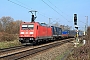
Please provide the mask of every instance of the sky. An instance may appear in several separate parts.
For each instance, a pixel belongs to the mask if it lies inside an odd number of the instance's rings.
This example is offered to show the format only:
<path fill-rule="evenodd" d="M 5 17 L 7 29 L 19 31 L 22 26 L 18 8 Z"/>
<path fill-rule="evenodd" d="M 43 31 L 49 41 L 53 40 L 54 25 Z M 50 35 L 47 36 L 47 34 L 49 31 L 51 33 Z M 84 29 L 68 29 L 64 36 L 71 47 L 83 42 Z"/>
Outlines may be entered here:
<path fill-rule="evenodd" d="M 37 11 L 36 16 L 37 14 L 37 17 L 35 21 L 40 22 L 44 22 L 48 24 L 49 24 L 49 18 L 51 18 L 50 20 L 50 24 L 53 24 L 57 22 L 61 25 L 65 25 L 72 26 L 72 28 L 74 28 L 74 24 L 73 19 L 74 21 L 73 17 L 75 13 L 76 15 L 77 13 L 78 19 L 77 18 L 78 22 L 79 29 L 85 30 L 84 28 L 87 23 L 86 24 L 87 19 L 86 21 L 87 18 L 84 16 L 88 16 L 88 24 L 90 27 L 90 0 L 0 0 L 0 18 L 4 16 L 9 16 L 13 18 L 15 20 L 21 20 L 26 22 L 30 22 L 31 20 L 30 21 L 31 17 L 31 13 L 29 11 L 33 10 Z"/>

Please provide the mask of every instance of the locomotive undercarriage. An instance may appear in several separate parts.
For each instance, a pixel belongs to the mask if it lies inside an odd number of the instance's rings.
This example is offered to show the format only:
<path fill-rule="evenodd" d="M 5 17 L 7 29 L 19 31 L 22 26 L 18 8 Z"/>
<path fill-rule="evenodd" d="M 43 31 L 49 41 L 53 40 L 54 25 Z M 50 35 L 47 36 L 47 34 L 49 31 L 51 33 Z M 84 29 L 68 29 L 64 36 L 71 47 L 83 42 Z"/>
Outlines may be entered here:
<path fill-rule="evenodd" d="M 33 38 L 26 37 L 24 38 L 19 38 L 19 41 L 23 44 L 29 44 L 34 43 L 35 39 L 32 37 Z"/>
<path fill-rule="evenodd" d="M 36 39 L 32 37 L 28 38 L 30 37 L 26 38 L 28 37 L 22 37 L 24 38 L 20 37 L 19 40 L 21 43 L 21 44 L 25 45 L 30 44 L 35 44 L 33 45 L 38 44 L 39 44 L 39 43 L 48 41 L 53 40 L 51 36 L 51 38 L 38 38 Z"/>

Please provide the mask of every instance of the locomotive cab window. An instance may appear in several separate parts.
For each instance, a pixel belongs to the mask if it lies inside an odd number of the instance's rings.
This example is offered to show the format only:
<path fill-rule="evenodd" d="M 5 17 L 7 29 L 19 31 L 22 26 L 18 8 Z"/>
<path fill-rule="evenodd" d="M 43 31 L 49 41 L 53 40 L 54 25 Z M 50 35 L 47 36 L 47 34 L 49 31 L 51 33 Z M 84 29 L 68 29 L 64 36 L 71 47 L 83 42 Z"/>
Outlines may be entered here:
<path fill-rule="evenodd" d="M 34 27 L 34 25 L 32 24 L 24 24 L 23 26 L 22 24 L 22 29 L 33 29 Z"/>
<path fill-rule="evenodd" d="M 22 25 L 22 29 L 27 29 L 27 25 Z"/>
<path fill-rule="evenodd" d="M 32 24 L 28 25 L 28 27 L 29 29 L 33 29 L 35 27 L 33 26 L 35 25 Z"/>

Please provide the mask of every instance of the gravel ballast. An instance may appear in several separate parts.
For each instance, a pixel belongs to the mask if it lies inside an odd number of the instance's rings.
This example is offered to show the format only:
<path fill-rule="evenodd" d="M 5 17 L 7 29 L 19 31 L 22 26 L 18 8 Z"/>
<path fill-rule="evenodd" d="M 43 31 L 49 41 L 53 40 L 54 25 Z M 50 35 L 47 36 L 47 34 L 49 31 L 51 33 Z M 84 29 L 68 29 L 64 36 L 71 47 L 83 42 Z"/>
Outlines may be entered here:
<path fill-rule="evenodd" d="M 73 43 L 65 43 L 65 44 L 52 48 L 47 50 L 43 52 L 38 53 L 35 55 L 31 57 L 32 56 L 29 56 L 23 59 L 24 60 L 58 60 L 56 59 L 58 55 L 59 56 L 63 54 L 65 52 L 73 47 Z"/>

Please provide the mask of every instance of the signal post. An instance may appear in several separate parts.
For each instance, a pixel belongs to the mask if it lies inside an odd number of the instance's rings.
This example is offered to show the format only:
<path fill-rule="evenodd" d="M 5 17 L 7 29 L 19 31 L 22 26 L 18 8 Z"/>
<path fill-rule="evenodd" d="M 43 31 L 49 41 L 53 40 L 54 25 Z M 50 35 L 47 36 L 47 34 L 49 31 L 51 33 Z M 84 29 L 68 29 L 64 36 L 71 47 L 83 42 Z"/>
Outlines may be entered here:
<path fill-rule="evenodd" d="M 74 14 L 74 23 L 76 30 L 76 35 L 75 37 L 76 39 L 74 44 L 76 45 L 73 47 L 77 47 L 77 44 L 79 44 L 78 34 L 78 30 L 77 21 L 77 14 Z"/>

